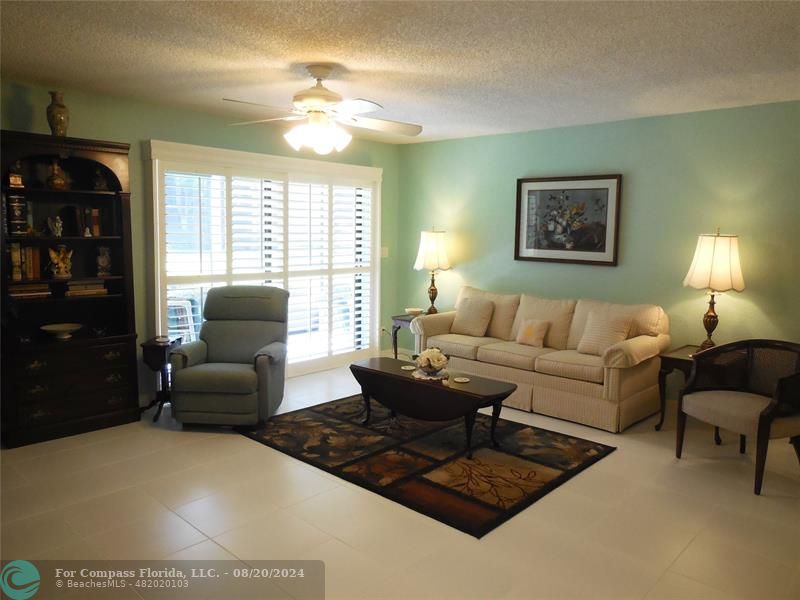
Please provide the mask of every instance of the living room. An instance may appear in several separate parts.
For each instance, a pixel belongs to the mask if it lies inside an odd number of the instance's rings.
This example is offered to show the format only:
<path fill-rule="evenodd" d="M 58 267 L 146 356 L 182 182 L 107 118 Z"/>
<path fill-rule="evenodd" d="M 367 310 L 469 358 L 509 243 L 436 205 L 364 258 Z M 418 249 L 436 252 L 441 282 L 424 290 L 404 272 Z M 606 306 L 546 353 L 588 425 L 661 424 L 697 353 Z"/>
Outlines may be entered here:
<path fill-rule="evenodd" d="M 2 152 L 24 158 L 3 161 L 4 218 L 12 225 L 12 198 L 24 196 L 24 231 L 4 230 L 3 341 L 2 560 L 38 565 L 43 598 L 57 561 L 125 569 L 130 562 L 229 561 L 233 568 L 323 561 L 322 589 L 303 590 L 284 580 L 261 582 L 261 597 L 402 598 L 800 598 L 800 453 L 779 428 L 797 418 L 797 388 L 773 382 L 770 393 L 786 411 L 760 444 L 761 419 L 745 431 L 692 410 L 694 354 L 708 337 L 719 347 L 755 339 L 800 344 L 793 299 L 798 296 L 800 149 L 800 14 L 796 3 L 560 3 L 404 2 L 34 3 L 2 1 Z M 284 386 L 255 425 L 243 427 L 224 412 L 202 421 L 190 388 L 180 388 L 214 322 L 231 318 L 213 296 L 230 285 L 267 285 L 283 313 L 285 350 L 275 345 L 256 356 Z M 95 348 L 93 336 L 130 353 L 125 420 L 85 426 L 68 416 L 39 429 L 19 418 L 13 361 L 38 345 L 83 362 L 87 373 L 105 368 L 82 350 Z M 538 481 L 502 506 L 446 488 L 451 504 L 424 494 L 447 486 L 432 475 L 510 455 L 503 470 L 530 464 L 514 441 L 533 432 L 551 460 L 539 463 Z M 296 150 L 285 137 L 309 116 L 292 98 L 313 85 L 318 84 L 348 100 L 369 98 L 369 118 L 332 111 L 351 141 L 338 151 Z M 447 415 L 454 452 L 441 459 L 418 443 L 435 421 L 403 412 L 419 388 L 446 397 L 495 390 L 466 427 L 462 414 Z M 387 485 L 370 483 L 354 471 L 388 446 L 362 433 L 398 439 L 411 416 L 423 423 L 393 456 L 417 460 L 418 473 Z M 211 190 L 211 202 L 188 216 L 204 223 L 190 237 L 211 236 L 184 255 L 175 250 L 189 229 L 173 228 L 180 186 Z M 572 212 L 569 232 L 589 230 L 596 202 L 602 252 L 572 247 L 546 198 L 553 189 Z M 453 382 L 412 381 L 414 357 L 428 346 L 444 350 Z M 58 226 L 45 195 L 69 198 L 58 206 L 118 202 L 94 224 L 91 213 Z M 42 276 L 14 278 L 13 246 L 40 248 Z M 701 247 L 726 243 L 727 284 L 713 283 Z M 248 226 L 286 233 L 275 245 L 241 250 Z M 393 394 L 383 388 L 372 359 L 393 357 L 392 332 L 406 371 L 389 361 Z M 623 323 L 623 333 L 593 352 L 584 330 Z M 309 432 L 327 440 L 325 463 L 296 420 L 311 415 L 323 424 Z M 489 343 L 516 346 L 514 365 L 483 360 Z M 309 238 L 315 218 L 333 218 L 343 206 L 355 217 L 344 223 Z M 237 221 L 224 211 L 245 209 L 251 182 L 258 182 L 259 211 Z M 146 588 L 93 591 L 77 597 L 153 597 Z M 24 380 L 65 396 L 59 380 L 35 372 Z M 433 267 L 420 240 L 429 232 L 438 245 Z M 561 316 L 553 303 L 568 303 L 562 342 L 554 335 Z M 544 366 L 560 353 L 585 356 L 574 363 Z M 520 342 L 529 324 L 532 336 L 544 320 L 549 323 L 537 342 Z M 80 173 L 75 156 L 110 167 Z M 224 588 L 208 597 L 249 597 L 235 587 Z M 603 195 L 579 202 L 585 180 Z M 757 355 L 762 347 L 736 346 L 735 358 Z M 82 329 L 50 332 L 39 326 L 73 323 Z M 370 418 L 360 394 L 375 385 Z M 545 224 L 534 236 L 525 219 L 538 215 Z M 60 245 L 71 257 L 74 276 L 56 255 Z M 510 298 L 517 303 L 503 322 L 500 307 Z M 438 314 L 404 315 L 434 303 Z M 302 209 L 312 216 L 298 226 L 291 216 Z M 290 267 L 300 245 L 306 249 L 295 272 Z M 428 298 L 432 272 L 438 295 Z"/>

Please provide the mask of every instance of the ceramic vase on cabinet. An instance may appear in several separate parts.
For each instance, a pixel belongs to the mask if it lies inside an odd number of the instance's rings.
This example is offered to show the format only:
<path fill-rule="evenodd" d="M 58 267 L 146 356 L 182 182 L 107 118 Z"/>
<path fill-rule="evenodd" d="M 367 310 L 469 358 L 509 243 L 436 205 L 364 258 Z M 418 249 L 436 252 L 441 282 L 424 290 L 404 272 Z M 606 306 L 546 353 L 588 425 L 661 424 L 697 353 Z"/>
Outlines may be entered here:
<path fill-rule="evenodd" d="M 53 136 L 66 136 L 67 129 L 69 124 L 69 111 L 63 101 L 63 92 L 55 91 L 50 91 L 51 102 L 47 107 L 47 119 Z"/>

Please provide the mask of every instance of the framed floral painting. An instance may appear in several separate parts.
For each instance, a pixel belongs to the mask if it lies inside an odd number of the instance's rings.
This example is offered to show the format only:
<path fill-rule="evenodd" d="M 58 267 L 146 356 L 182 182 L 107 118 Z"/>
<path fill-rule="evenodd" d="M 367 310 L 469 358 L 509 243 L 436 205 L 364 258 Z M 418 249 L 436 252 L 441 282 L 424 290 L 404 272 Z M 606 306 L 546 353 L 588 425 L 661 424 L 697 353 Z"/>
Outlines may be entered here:
<path fill-rule="evenodd" d="M 616 266 L 622 176 L 618 174 L 604 175 L 517 179 L 517 188 L 515 260 L 526 260 Z"/>

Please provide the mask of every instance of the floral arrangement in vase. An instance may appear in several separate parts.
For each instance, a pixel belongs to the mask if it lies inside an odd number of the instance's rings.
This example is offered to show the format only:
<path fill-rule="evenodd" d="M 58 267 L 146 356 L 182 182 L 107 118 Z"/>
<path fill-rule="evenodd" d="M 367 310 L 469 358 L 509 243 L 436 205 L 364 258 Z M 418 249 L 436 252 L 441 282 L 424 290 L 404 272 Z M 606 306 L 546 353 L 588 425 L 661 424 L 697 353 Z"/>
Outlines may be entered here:
<path fill-rule="evenodd" d="M 435 376 L 448 365 L 448 358 L 437 348 L 430 348 L 423 351 L 416 359 L 416 365 L 418 369 L 429 375 Z"/>

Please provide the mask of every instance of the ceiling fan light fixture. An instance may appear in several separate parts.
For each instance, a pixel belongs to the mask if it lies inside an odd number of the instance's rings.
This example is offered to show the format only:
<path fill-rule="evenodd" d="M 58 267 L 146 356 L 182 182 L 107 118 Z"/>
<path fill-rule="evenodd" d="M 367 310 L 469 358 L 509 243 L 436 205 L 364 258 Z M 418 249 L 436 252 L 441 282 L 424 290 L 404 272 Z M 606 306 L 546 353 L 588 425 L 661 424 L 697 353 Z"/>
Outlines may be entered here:
<path fill-rule="evenodd" d="M 334 149 L 339 153 L 351 142 L 352 136 L 346 131 L 328 118 L 327 114 L 320 112 L 310 112 L 308 123 L 294 127 L 283 136 L 293 149 L 297 151 L 304 147 L 309 147 L 316 153 L 322 155 L 330 154 Z"/>

